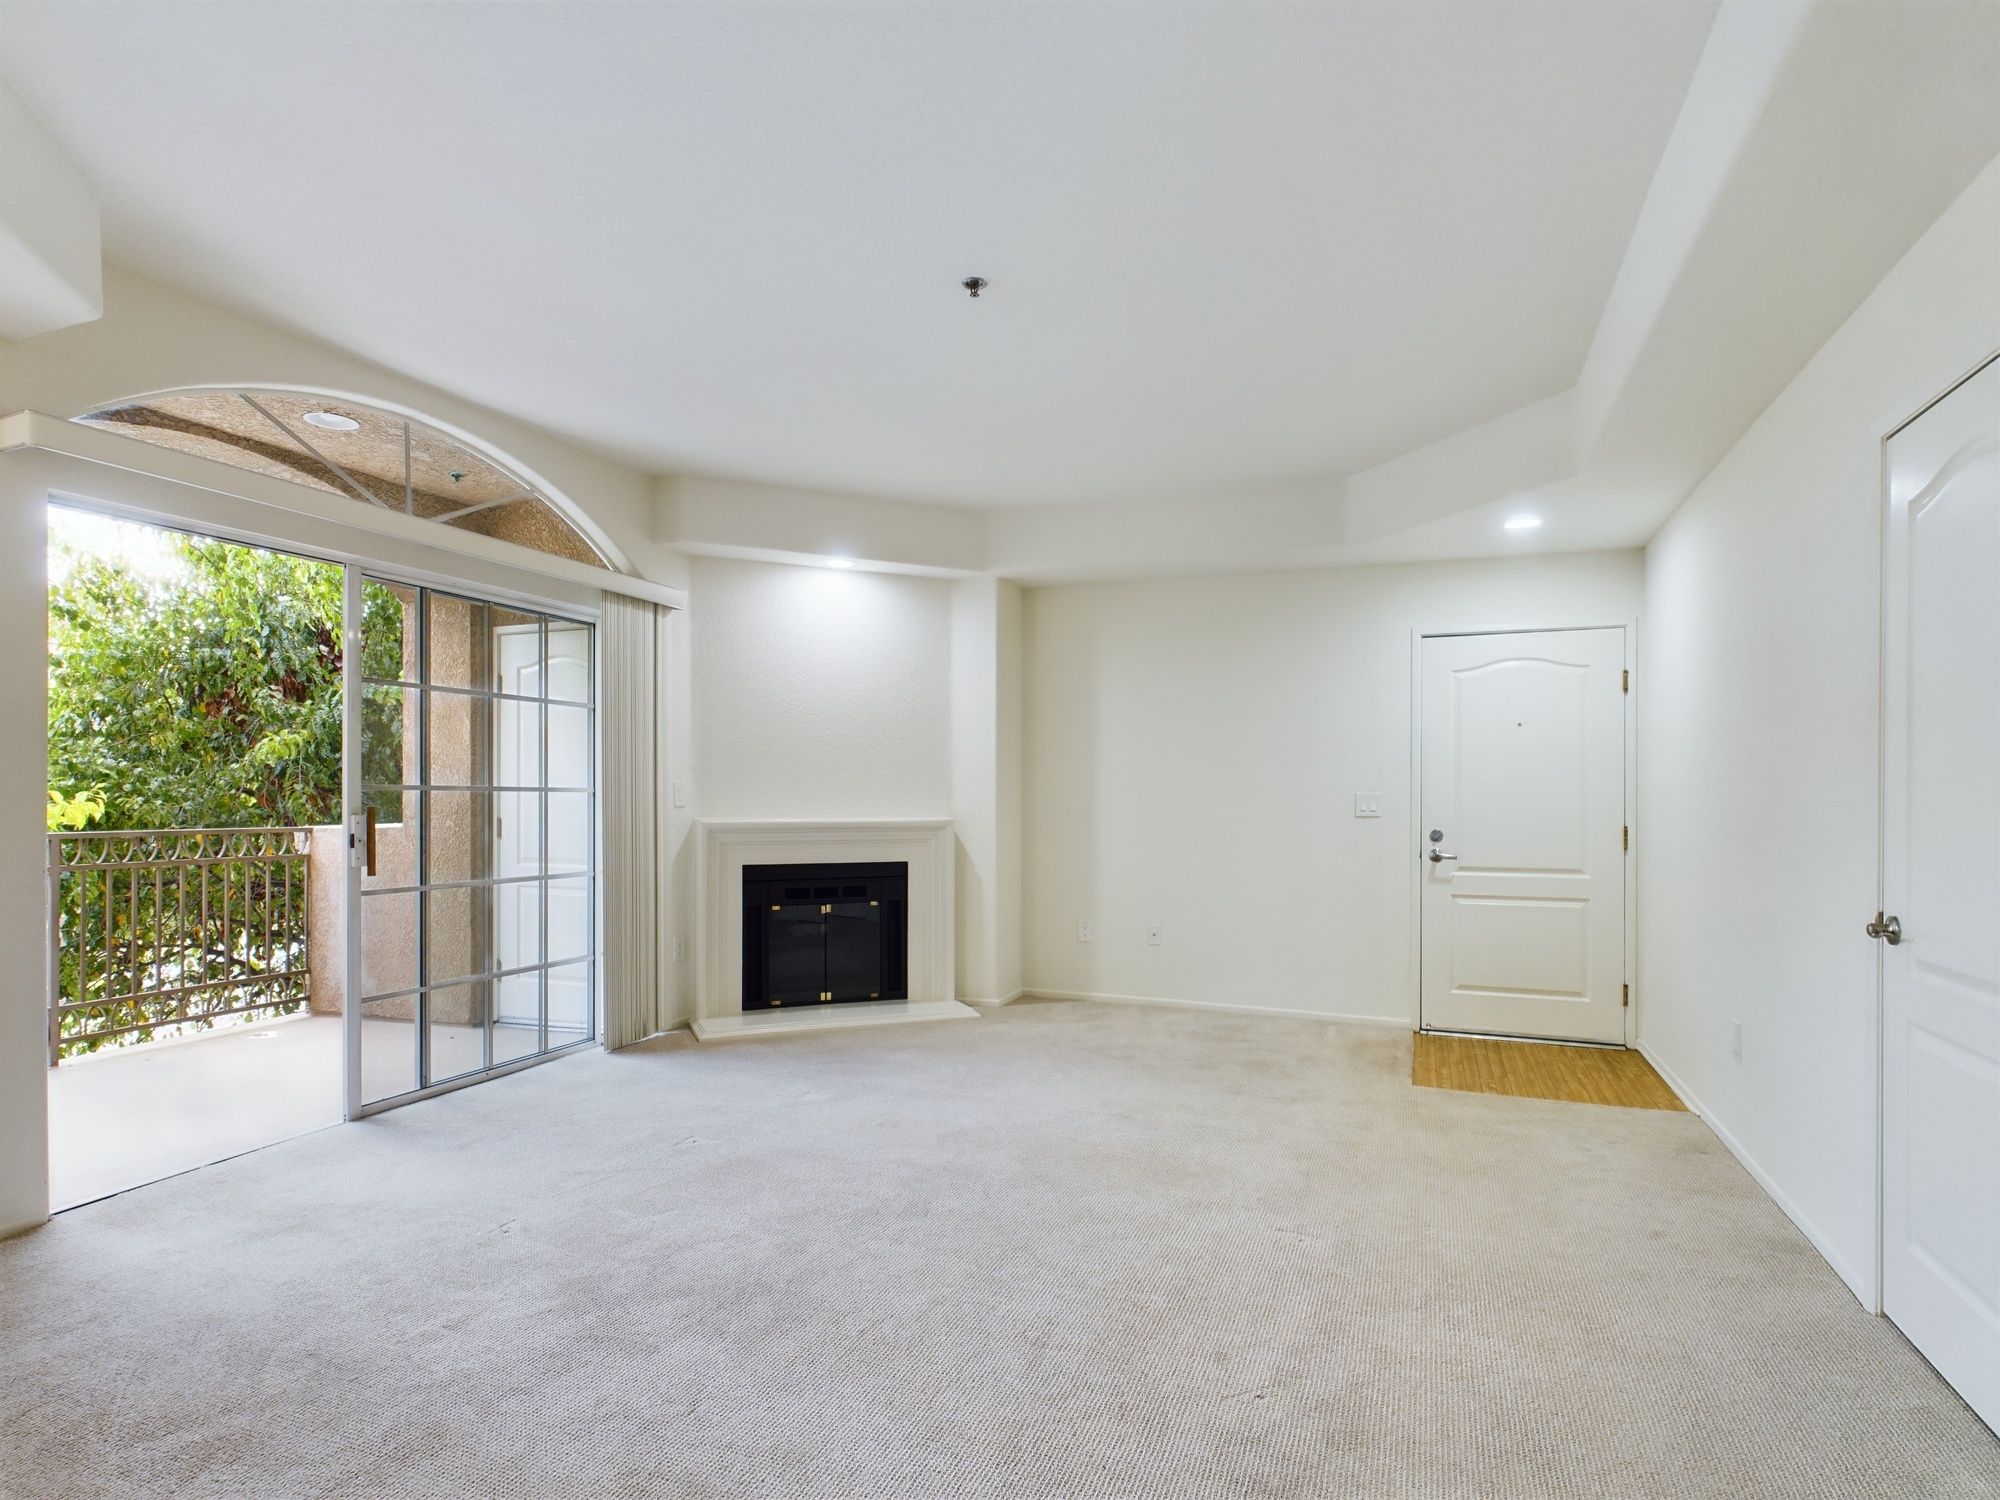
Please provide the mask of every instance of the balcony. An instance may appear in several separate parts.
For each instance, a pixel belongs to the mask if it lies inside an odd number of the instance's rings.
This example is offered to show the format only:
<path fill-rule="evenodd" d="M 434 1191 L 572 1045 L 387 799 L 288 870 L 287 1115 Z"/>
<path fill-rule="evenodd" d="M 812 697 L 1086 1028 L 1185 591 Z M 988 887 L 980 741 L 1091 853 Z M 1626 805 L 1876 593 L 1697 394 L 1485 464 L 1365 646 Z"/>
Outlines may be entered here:
<path fill-rule="evenodd" d="M 51 834 L 48 855 L 51 906 L 59 916 L 51 935 L 49 1026 L 52 1202 L 64 1208 L 336 1122 L 341 1116 L 342 1071 L 341 876 L 338 829 L 235 828 Z"/>
<path fill-rule="evenodd" d="M 59 833 L 48 838 L 50 901 L 59 918 L 51 938 L 49 1024 L 51 1201 L 60 1210 L 335 1123 L 342 1119 L 345 977 L 342 830 L 329 826 Z M 423 1042 L 432 1078 L 449 1079 L 532 1054 L 542 1046 L 538 1026 L 489 1015 L 482 987 L 461 984 L 431 1005 Z M 363 1099 L 382 1099 L 416 1087 L 417 1007 L 409 995 L 365 1001 L 361 1051 Z M 393 973 L 416 962 L 418 907 L 413 903 L 378 902 L 362 936 L 363 972 Z M 416 858 L 412 828 L 385 823 L 378 829 L 382 879 L 408 883 Z M 469 922 L 433 940 L 448 967 L 481 968 L 490 959 Z M 446 858 L 472 836 L 446 822 L 432 836 Z"/>
<path fill-rule="evenodd" d="M 61 1063 L 50 1074 L 50 1180 L 52 1209 L 61 1210 L 339 1122 L 341 1117 L 342 1023 L 338 1017 L 305 1012 L 265 1022 L 238 1023 L 171 1039 L 105 1049 Z"/>

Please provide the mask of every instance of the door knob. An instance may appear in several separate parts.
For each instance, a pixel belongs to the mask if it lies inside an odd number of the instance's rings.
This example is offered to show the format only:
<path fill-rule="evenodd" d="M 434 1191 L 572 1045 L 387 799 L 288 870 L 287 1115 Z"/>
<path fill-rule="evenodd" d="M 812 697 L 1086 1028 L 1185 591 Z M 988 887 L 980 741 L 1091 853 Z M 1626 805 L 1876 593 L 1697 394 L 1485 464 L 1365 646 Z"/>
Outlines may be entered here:
<path fill-rule="evenodd" d="M 1458 856 L 1443 852 L 1434 847 L 1428 851 L 1428 860 L 1434 864 L 1449 860 L 1457 860 Z"/>
<path fill-rule="evenodd" d="M 1899 918 L 1893 915 L 1888 915 L 1878 912 L 1875 918 L 1866 925 L 1865 932 L 1872 938 L 1883 940 L 1890 945 L 1899 945 L 1902 940 L 1902 931 Z"/>

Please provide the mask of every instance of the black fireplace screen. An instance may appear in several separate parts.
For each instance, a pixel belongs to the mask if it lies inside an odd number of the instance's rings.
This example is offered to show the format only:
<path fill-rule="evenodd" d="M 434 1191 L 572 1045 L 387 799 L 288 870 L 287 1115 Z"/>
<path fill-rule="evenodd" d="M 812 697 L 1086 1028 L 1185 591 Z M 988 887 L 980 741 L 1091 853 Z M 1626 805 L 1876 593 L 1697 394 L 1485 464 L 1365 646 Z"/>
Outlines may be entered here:
<path fill-rule="evenodd" d="M 743 884 L 743 1008 L 747 1010 L 794 1005 L 907 998 L 907 863 L 878 863 L 745 866 Z"/>

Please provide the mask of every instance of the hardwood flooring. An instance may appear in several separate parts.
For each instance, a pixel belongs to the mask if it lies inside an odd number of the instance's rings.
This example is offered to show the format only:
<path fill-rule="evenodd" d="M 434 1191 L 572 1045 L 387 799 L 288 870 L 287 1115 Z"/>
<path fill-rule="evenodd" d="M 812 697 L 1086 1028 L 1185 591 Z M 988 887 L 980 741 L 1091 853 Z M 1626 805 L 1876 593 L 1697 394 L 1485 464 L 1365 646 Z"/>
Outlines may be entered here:
<path fill-rule="evenodd" d="M 1469 1092 L 1686 1112 L 1686 1107 L 1638 1051 L 1485 1039 L 1421 1033 L 1414 1035 L 1412 1083 L 1419 1086 Z"/>

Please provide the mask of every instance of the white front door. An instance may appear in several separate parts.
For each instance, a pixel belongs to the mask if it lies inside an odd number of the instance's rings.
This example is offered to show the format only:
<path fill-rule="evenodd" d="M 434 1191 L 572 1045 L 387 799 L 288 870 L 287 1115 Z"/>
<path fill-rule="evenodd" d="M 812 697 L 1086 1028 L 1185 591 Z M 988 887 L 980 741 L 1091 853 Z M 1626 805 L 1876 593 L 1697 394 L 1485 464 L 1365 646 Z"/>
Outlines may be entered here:
<path fill-rule="evenodd" d="M 1422 886 L 1421 1022 L 1428 1029 L 1607 1043 L 1624 1041 L 1625 632 L 1616 628 L 1426 638 L 1421 653 L 1419 852 Z"/>
<path fill-rule="evenodd" d="M 1991 364 L 1890 440 L 1885 616 L 1884 910 L 1897 920 L 1883 946 L 1883 1309 L 1987 1423 L 2000 1428 L 2000 622 L 2000 364 Z"/>

